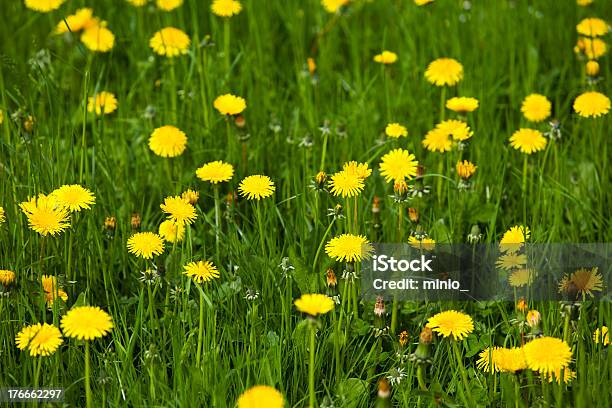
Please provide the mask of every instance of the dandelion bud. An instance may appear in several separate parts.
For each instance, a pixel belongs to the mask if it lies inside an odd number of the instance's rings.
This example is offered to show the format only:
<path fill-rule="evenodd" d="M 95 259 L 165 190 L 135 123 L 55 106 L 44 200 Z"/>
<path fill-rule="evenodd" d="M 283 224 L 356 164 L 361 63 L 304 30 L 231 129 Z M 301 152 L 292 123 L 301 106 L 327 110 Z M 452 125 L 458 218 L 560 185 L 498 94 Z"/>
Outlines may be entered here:
<path fill-rule="evenodd" d="M 474 164 L 469 161 L 465 160 L 463 162 L 459 161 L 456 165 L 457 174 L 464 180 L 467 180 L 473 176 L 477 168 Z"/>
<path fill-rule="evenodd" d="M 426 326 L 421 332 L 419 336 L 419 343 L 415 352 L 411 354 L 410 359 L 420 364 L 425 364 L 431 362 L 430 355 L 430 348 L 433 336 L 433 333 L 431 329 Z"/>
<path fill-rule="evenodd" d="M 140 228 L 141 224 L 141 218 L 140 214 L 135 212 L 136 213 L 132 213 L 131 218 L 131 225 L 132 229 L 137 230 Z"/>
<path fill-rule="evenodd" d="M 26 132 L 30 133 L 32 132 L 34 127 L 35 121 L 32 115 L 28 115 L 24 120 L 23 123 L 23 127 Z"/>
<path fill-rule="evenodd" d="M 417 167 L 416 172 L 417 172 L 416 176 L 418 177 L 422 177 L 424 175 L 425 171 L 424 166 L 423 166 L 419 164 Z"/>
<path fill-rule="evenodd" d="M 399 343 L 401 347 L 405 347 L 408 341 L 408 332 L 405 330 L 401 332 L 399 336 Z"/>
<path fill-rule="evenodd" d="M 526 320 L 528 325 L 533 328 L 539 325 L 541 318 L 541 317 L 540 313 L 536 310 L 531 310 L 527 313 Z"/>
<path fill-rule="evenodd" d="M 110 217 L 106 217 L 104 223 L 104 229 L 111 231 L 115 230 L 116 226 L 116 218 L 113 216 L 108 216 Z"/>
<path fill-rule="evenodd" d="M 231 206 L 235 203 L 236 199 L 235 193 L 233 192 L 228 192 L 226 195 L 225 199 L 225 203 L 227 206 Z"/>
<path fill-rule="evenodd" d="M 182 193 L 181 197 L 192 205 L 196 204 L 199 198 L 199 193 L 190 189 L 189 189 Z"/>
<path fill-rule="evenodd" d="M 516 305 L 516 310 L 522 313 L 523 313 L 528 310 L 528 306 L 526 301 L 522 296 L 518 301 Z"/>
<path fill-rule="evenodd" d="M 482 234 L 480 228 L 477 224 L 474 224 L 471 229 L 470 232 L 467 237 L 468 242 L 472 244 L 479 242 L 482 237 Z"/>
<path fill-rule="evenodd" d="M 402 195 L 406 193 L 408 188 L 407 183 L 406 184 L 405 180 L 399 180 L 394 183 L 394 192 L 399 195 Z"/>
<path fill-rule="evenodd" d="M 16 276 L 14 272 L 9 270 L 0 270 L 0 284 L 5 285 L 3 286 L 8 286 L 14 282 L 15 280 L 15 276 Z"/>
<path fill-rule="evenodd" d="M 596 60 L 591 60 L 586 63 L 586 72 L 589 76 L 593 77 L 598 75 L 600 70 L 599 64 Z"/>
<path fill-rule="evenodd" d="M 382 401 L 379 400 L 388 400 L 390 396 L 391 390 L 390 384 L 389 383 L 387 379 L 383 377 L 379 380 L 378 385 L 378 394 L 377 394 L 379 401 L 378 406 L 384 406 L 386 405 L 381 405 Z"/>
<path fill-rule="evenodd" d="M 337 278 L 332 268 L 328 268 L 326 272 L 326 280 L 327 286 L 331 287 L 335 287 L 337 284 Z"/>
<path fill-rule="evenodd" d="M 380 296 L 378 296 L 374 307 L 374 313 L 375 315 L 380 317 L 384 315 L 385 313 L 385 306 L 383 298 Z"/>
<path fill-rule="evenodd" d="M 417 209 L 412 207 L 409 207 L 408 210 L 408 214 L 409 218 L 412 222 L 417 223 L 419 219 L 419 213 Z"/>
<path fill-rule="evenodd" d="M 372 209 L 372 213 L 379 213 L 380 211 L 380 199 L 378 196 L 374 196 L 373 200 Z"/>
<path fill-rule="evenodd" d="M 423 344 L 430 344 L 432 341 L 433 336 L 433 332 L 430 328 L 426 327 L 421 331 L 421 332 L 419 336 L 419 342 Z"/>
<path fill-rule="evenodd" d="M 313 58 L 309 57 L 307 60 L 308 70 L 311 76 L 315 74 L 317 66 L 315 61 Z"/>
<path fill-rule="evenodd" d="M 325 172 L 321 171 L 315 175 L 315 182 L 318 189 L 324 189 L 327 181 L 327 175 Z"/>
<path fill-rule="evenodd" d="M 235 124 L 238 128 L 242 128 L 246 125 L 246 121 L 243 115 L 237 115 L 234 120 Z"/>

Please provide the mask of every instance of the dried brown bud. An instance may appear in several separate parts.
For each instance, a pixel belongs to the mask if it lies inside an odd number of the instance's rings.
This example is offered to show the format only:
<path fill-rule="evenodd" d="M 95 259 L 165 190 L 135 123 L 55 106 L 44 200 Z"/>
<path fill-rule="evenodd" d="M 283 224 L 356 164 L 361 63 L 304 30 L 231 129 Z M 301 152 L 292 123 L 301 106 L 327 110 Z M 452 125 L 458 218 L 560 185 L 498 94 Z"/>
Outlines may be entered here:
<path fill-rule="evenodd" d="M 136 213 L 132 213 L 131 218 L 131 223 L 132 229 L 137 230 L 140 228 L 141 224 L 141 218 L 140 214 L 135 212 Z"/>
<path fill-rule="evenodd" d="M 237 115 L 234 120 L 235 121 L 235 125 L 239 128 L 243 128 L 246 124 L 246 119 L 241 115 Z"/>
<path fill-rule="evenodd" d="M 431 329 L 427 327 L 424 327 L 419 336 L 419 339 L 420 343 L 426 344 L 430 344 L 432 340 L 433 336 L 433 333 Z"/>
<path fill-rule="evenodd" d="M 417 209 L 409 206 L 408 211 L 409 218 L 412 222 L 417 223 L 419 219 L 419 214 Z"/>
<path fill-rule="evenodd" d="M 419 164 L 417 167 L 417 177 L 422 177 L 424 175 L 425 171 L 425 167 Z"/>
<path fill-rule="evenodd" d="M 335 287 L 337 284 L 337 279 L 335 274 L 332 268 L 328 268 L 326 272 L 326 279 L 327 285 L 331 287 Z"/>
<path fill-rule="evenodd" d="M 405 330 L 401 332 L 399 336 L 399 342 L 400 346 L 404 347 L 407 344 L 408 340 L 408 332 Z"/>
<path fill-rule="evenodd" d="M 522 296 L 518 301 L 516 305 L 516 309 L 519 311 L 523 313 L 528 310 L 528 306 L 526 301 Z"/>
<path fill-rule="evenodd" d="M 374 196 L 373 201 L 372 208 L 372 212 L 375 213 L 379 213 L 380 211 L 380 199 L 378 196 Z"/>
<path fill-rule="evenodd" d="M 383 377 L 379 380 L 378 385 L 378 397 L 382 399 L 386 399 L 389 398 L 391 389 L 390 385 L 388 381 L 385 377 Z"/>
<path fill-rule="evenodd" d="M 104 228 L 107 230 L 111 231 L 115 229 L 116 227 L 116 218 L 113 216 L 109 216 L 105 218 L 104 224 Z"/>
<path fill-rule="evenodd" d="M 385 306 L 383 298 L 380 296 L 378 296 L 376 302 L 374 306 L 374 313 L 375 315 L 380 317 L 384 315 L 385 313 Z"/>

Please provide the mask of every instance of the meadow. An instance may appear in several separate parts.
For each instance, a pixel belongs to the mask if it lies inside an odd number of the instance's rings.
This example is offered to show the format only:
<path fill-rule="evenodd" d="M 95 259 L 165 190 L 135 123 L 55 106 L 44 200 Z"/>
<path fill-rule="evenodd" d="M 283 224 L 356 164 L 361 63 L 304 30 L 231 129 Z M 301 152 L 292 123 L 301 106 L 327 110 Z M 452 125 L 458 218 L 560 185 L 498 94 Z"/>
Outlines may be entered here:
<path fill-rule="evenodd" d="M 0 5 L 0 389 L 62 388 L 64 402 L 38 402 L 39 406 L 92 407 L 411 407 L 415 406 L 612 407 L 612 365 L 607 328 L 612 322 L 610 265 L 573 272 L 557 283 L 559 299 L 542 300 L 520 295 L 510 300 L 448 301 L 375 301 L 361 298 L 360 269 L 375 243 L 406 243 L 422 251 L 440 244 L 490 245 L 501 250 L 499 279 L 522 293 L 536 280 L 523 255 L 525 244 L 608 243 L 612 239 L 610 177 L 610 27 L 612 4 L 609 0 L 212 0 L 5 0 Z"/>

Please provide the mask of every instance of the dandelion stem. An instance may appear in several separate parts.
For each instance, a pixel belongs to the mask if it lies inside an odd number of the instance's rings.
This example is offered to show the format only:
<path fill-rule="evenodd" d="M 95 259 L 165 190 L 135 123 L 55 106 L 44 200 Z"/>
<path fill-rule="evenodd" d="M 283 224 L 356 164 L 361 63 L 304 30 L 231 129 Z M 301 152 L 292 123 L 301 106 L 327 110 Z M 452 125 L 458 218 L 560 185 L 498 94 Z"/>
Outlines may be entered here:
<path fill-rule="evenodd" d="M 226 78 L 228 78 L 230 73 L 230 35 L 231 35 L 229 18 L 224 18 L 224 62 L 226 73 Z"/>
<path fill-rule="evenodd" d="M 417 379 L 419 387 L 422 391 L 426 391 L 428 390 L 424 379 L 423 366 L 423 364 L 418 364 L 417 369 Z"/>
<path fill-rule="evenodd" d="M 85 340 L 85 382 L 86 400 L 86 404 L 87 408 L 92 408 L 92 399 L 90 385 L 90 357 L 89 342 Z"/>
<path fill-rule="evenodd" d="M 523 202 L 523 219 L 524 225 L 527 225 L 527 177 L 528 161 L 528 157 L 525 153 L 523 163 L 522 186 Z"/>
<path fill-rule="evenodd" d="M 219 191 L 219 187 L 216 183 L 213 188 L 214 194 L 215 221 L 215 246 L 217 262 L 220 263 L 220 252 L 219 248 L 220 234 L 220 214 Z"/>
<path fill-rule="evenodd" d="M 259 232 L 259 239 L 261 247 L 261 254 L 262 256 L 266 256 L 266 251 L 265 247 L 264 234 L 263 221 L 261 213 L 260 204 L 260 200 L 257 200 L 256 205 L 257 218 L 258 222 Z"/>
<path fill-rule="evenodd" d="M 310 333 L 310 347 L 309 370 L 309 404 L 310 408 L 316 408 L 315 387 L 314 377 L 315 351 L 315 343 L 316 327 L 313 321 L 310 325 L 311 332 Z"/>
<path fill-rule="evenodd" d="M 471 394 L 467 374 L 462 358 L 461 354 L 457 345 L 457 341 L 451 339 L 452 348 L 459 367 L 464 389 L 462 394 L 465 394 L 466 404 L 468 406 L 475 406 Z"/>
<path fill-rule="evenodd" d="M 314 275 L 316 272 L 316 267 L 319 256 L 325 242 L 325 240 L 331 229 L 335 221 L 335 218 L 333 218 L 325 232 L 320 242 L 316 252 L 312 266 L 312 271 Z"/>
<path fill-rule="evenodd" d="M 204 293 L 202 288 L 199 288 L 200 299 L 199 312 L 199 322 L 198 337 L 196 357 L 196 367 L 200 368 L 202 350 L 203 346 L 203 336 L 204 314 Z"/>

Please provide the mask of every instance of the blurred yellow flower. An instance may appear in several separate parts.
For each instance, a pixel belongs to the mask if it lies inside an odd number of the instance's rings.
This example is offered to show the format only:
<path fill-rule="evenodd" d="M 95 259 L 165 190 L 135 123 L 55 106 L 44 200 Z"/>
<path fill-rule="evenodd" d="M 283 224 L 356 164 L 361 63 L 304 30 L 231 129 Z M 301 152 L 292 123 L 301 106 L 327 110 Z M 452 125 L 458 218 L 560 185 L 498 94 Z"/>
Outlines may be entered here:
<path fill-rule="evenodd" d="M 150 39 L 149 44 L 153 51 L 159 55 L 171 58 L 182 55 L 187 54 L 191 41 L 187 34 L 181 30 L 173 27 L 166 27 L 156 32 Z"/>
<path fill-rule="evenodd" d="M 551 112 L 552 105 L 546 96 L 534 93 L 527 96 L 522 102 L 521 111 L 526 119 L 530 121 L 536 122 L 540 122 L 546 119 L 550 116 Z"/>
<path fill-rule="evenodd" d="M 600 343 L 604 346 L 606 346 L 610 344 L 609 337 L 609 330 L 607 326 L 602 326 L 601 329 L 599 328 L 596 329 L 593 334 L 593 340 L 596 344 L 600 344 Z"/>
<path fill-rule="evenodd" d="M 595 60 L 601 57 L 607 53 L 607 44 L 602 40 L 598 38 L 592 38 L 580 37 L 575 48 L 576 53 L 581 52 L 590 60 Z"/>
<path fill-rule="evenodd" d="M 186 134 L 175 126 L 167 125 L 155 129 L 152 133 L 149 139 L 148 144 L 151 150 L 157 155 L 163 157 L 176 157 L 180 155 L 185 151 L 187 143 L 187 138 Z"/>
<path fill-rule="evenodd" d="M 423 6 L 428 4 L 433 3 L 434 0 L 414 0 L 414 3 L 418 6 Z"/>
<path fill-rule="evenodd" d="M 99 20 L 93 16 L 93 10 L 90 8 L 82 8 L 77 10 L 74 14 L 68 16 L 57 24 L 55 31 L 56 34 L 62 34 L 68 32 L 72 32 L 74 33 L 91 27 L 99 24 Z"/>
<path fill-rule="evenodd" d="M 586 74 L 592 77 L 599 75 L 600 67 L 598 62 L 594 60 L 591 60 L 586 63 L 585 68 Z"/>
<path fill-rule="evenodd" d="M 0 284 L 7 286 L 11 285 L 15 280 L 15 274 L 13 271 L 7 270 L 0 270 Z"/>
<path fill-rule="evenodd" d="M 184 236 L 185 228 L 183 224 L 178 224 L 171 220 L 165 220 L 160 224 L 159 229 L 159 235 L 166 241 L 172 243 L 179 242 L 183 240 Z"/>
<path fill-rule="evenodd" d="M 294 303 L 296 307 L 299 311 L 307 314 L 314 317 L 321 314 L 325 314 L 334 309 L 335 305 L 333 299 L 326 295 L 320 294 L 303 294 L 300 298 L 295 300 Z"/>
<path fill-rule="evenodd" d="M 141 7 L 145 5 L 146 5 L 149 0 L 126 0 L 127 2 L 136 7 Z"/>
<path fill-rule="evenodd" d="M 242 6 L 240 2 L 236 0 L 214 0 L 211 6 L 211 9 L 214 14 L 221 17 L 231 17 L 240 13 L 242 9 Z"/>
<path fill-rule="evenodd" d="M 105 22 L 102 22 L 85 29 L 81 37 L 81 41 L 89 50 L 96 52 L 108 52 L 114 47 L 115 37 L 113 33 L 106 27 Z"/>
<path fill-rule="evenodd" d="M 110 114 L 116 110 L 118 105 L 117 100 L 114 94 L 106 91 L 101 91 L 93 96 L 88 98 L 88 102 L 87 109 L 90 113 L 95 111 L 96 115 Z"/>
<path fill-rule="evenodd" d="M 166 11 L 170 11 L 175 9 L 179 7 L 183 4 L 183 0 L 156 0 L 156 4 L 159 9 Z"/>
<path fill-rule="evenodd" d="M 419 250 L 423 249 L 424 250 L 430 251 L 434 249 L 436 244 L 435 240 L 426 236 L 423 236 L 418 238 L 414 235 L 411 235 L 408 239 L 408 244 L 414 248 Z"/>
<path fill-rule="evenodd" d="M 385 134 L 389 137 L 394 138 L 406 137 L 408 135 L 408 131 L 405 127 L 398 123 L 391 123 L 386 126 L 385 130 Z"/>
<path fill-rule="evenodd" d="M 371 175 L 372 171 L 369 167 L 368 163 L 359 163 L 355 161 L 351 161 L 343 164 L 343 170 L 350 174 L 353 174 L 364 181 L 367 178 Z"/>
<path fill-rule="evenodd" d="M 527 128 L 522 128 L 513 133 L 509 140 L 512 147 L 526 154 L 531 154 L 543 150 L 547 143 L 547 140 L 539 130 Z"/>
<path fill-rule="evenodd" d="M 573 104 L 574 110 L 582 117 L 588 118 L 591 117 L 595 118 L 606 114 L 609 112 L 611 105 L 610 99 L 604 94 L 594 91 L 589 91 L 583 93 L 576 98 Z"/>
<path fill-rule="evenodd" d="M 454 97 L 446 100 L 446 108 L 459 113 L 463 113 L 472 112 L 479 107 L 479 102 L 476 98 L 470 97 Z"/>
<path fill-rule="evenodd" d="M 610 31 L 610 26 L 603 20 L 599 18 L 586 18 L 582 20 L 576 27 L 578 34 L 584 35 L 590 37 L 595 37 L 602 36 L 606 34 Z"/>
<path fill-rule="evenodd" d="M 473 136 L 473 132 L 468 125 L 464 122 L 459 120 L 452 120 L 446 120 L 436 125 L 436 129 L 452 137 L 453 141 L 465 141 Z"/>
<path fill-rule="evenodd" d="M 452 142 L 449 133 L 441 129 L 437 128 L 428 131 L 425 137 L 422 141 L 422 145 L 429 151 L 434 152 L 438 152 L 443 153 L 451 150 L 452 146 Z"/>
<path fill-rule="evenodd" d="M 285 406 L 282 394 L 274 388 L 266 385 L 258 385 L 250 388 L 241 394 L 237 403 L 238 408 L 282 408 Z"/>
<path fill-rule="evenodd" d="M 568 367 L 572 357 L 572 353 L 569 345 L 560 339 L 551 337 L 541 337 L 528 342 L 524 347 L 525 357 L 528 367 L 532 370 L 545 374 L 557 372 Z"/>
<path fill-rule="evenodd" d="M 500 241 L 499 246 L 501 252 L 514 253 L 521 249 L 523 245 L 530 237 L 530 229 L 527 227 L 517 225 L 512 227 L 504 233 Z"/>
<path fill-rule="evenodd" d="M 456 60 L 451 58 L 439 58 L 430 63 L 425 72 L 426 79 L 432 84 L 439 86 L 444 86 L 446 85 L 451 86 L 455 85 L 463 79 L 463 65 Z"/>
<path fill-rule="evenodd" d="M 24 3 L 26 7 L 32 10 L 45 13 L 58 9 L 66 0 L 25 0 Z"/>
<path fill-rule="evenodd" d="M 205 164 L 201 167 L 196 170 L 196 176 L 200 179 L 215 184 L 228 181 L 232 178 L 234 173 L 234 169 L 232 165 L 221 161 L 214 161 Z"/>
<path fill-rule="evenodd" d="M 386 50 L 385 50 L 381 52 L 381 53 L 374 56 L 374 61 L 378 63 L 384 64 L 386 65 L 395 63 L 397 61 L 398 57 L 396 53 Z"/>
<path fill-rule="evenodd" d="M 565 274 L 562 278 L 559 284 L 559 292 L 572 295 L 586 297 L 587 295 L 591 297 L 593 296 L 593 292 L 601 292 L 604 288 L 602 276 L 599 272 L 597 266 L 591 269 L 581 268 L 569 275 Z"/>
<path fill-rule="evenodd" d="M 5 215 L 5 211 L 3 207 L 0 207 L 0 224 L 1 224 L 6 220 Z"/>
<path fill-rule="evenodd" d="M 475 174 L 477 167 L 471 162 L 467 160 L 465 160 L 457 162 L 456 167 L 457 173 L 459 177 L 466 180 L 470 178 Z"/>
<path fill-rule="evenodd" d="M 349 0 L 321 0 L 321 2 L 325 10 L 330 13 L 337 13 L 343 6 L 347 5 L 351 1 Z"/>
<path fill-rule="evenodd" d="M 236 115 L 242 113 L 246 108 L 246 102 L 244 98 L 230 94 L 224 94 L 216 98 L 213 105 L 221 114 L 226 115 Z"/>
<path fill-rule="evenodd" d="M 41 284 L 43 288 L 45 298 L 48 305 L 52 306 L 56 298 L 61 298 L 65 303 L 68 299 L 68 294 L 58 285 L 56 276 L 42 275 L 41 278 Z"/>

